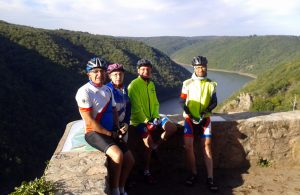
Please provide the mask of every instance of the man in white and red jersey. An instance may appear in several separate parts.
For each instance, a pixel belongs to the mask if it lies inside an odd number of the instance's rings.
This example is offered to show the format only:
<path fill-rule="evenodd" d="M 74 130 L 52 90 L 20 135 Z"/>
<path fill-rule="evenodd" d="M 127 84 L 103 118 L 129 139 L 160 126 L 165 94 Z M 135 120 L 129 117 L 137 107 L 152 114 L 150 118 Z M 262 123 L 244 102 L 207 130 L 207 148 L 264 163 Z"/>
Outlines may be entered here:
<path fill-rule="evenodd" d="M 213 164 L 211 144 L 212 143 L 211 124 L 210 116 L 212 111 L 217 105 L 216 87 L 217 83 L 207 78 L 207 58 L 203 56 L 198 56 L 193 58 L 192 64 L 194 68 L 194 73 L 192 74 L 192 78 L 184 81 L 181 94 L 182 105 L 184 109 L 183 115 L 185 119 L 184 124 L 184 144 L 186 152 L 187 163 L 192 174 L 186 179 L 186 184 L 190 186 L 194 185 L 197 181 L 197 173 L 195 156 L 194 151 L 194 136 L 198 136 L 201 140 L 201 144 L 203 148 L 204 159 L 207 171 L 207 184 L 210 190 L 214 191 L 218 190 L 218 186 L 214 183 L 213 178 Z"/>
<path fill-rule="evenodd" d="M 120 129 L 118 121 L 118 115 L 115 108 L 116 104 L 112 92 L 108 87 L 104 85 L 105 77 L 107 66 L 106 62 L 101 58 L 96 57 L 88 61 L 86 69 L 89 80 L 89 82 L 79 88 L 76 95 L 76 99 L 81 117 L 84 121 L 85 127 L 85 141 L 93 147 L 105 153 L 111 160 L 111 181 L 112 193 L 113 195 L 126 194 L 124 190 L 125 183 L 134 163 L 134 159 L 132 154 L 128 149 L 126 143 L 119 138 L 125 133 L 123 128 Z"/>

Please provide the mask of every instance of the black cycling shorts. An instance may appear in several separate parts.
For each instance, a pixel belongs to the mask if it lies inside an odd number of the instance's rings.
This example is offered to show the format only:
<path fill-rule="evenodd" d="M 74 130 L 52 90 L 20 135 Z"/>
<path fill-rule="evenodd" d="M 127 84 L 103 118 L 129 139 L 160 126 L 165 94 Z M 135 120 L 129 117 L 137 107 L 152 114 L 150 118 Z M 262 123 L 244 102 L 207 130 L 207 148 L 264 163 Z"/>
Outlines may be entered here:
<path fill-rule="evenodd" d="M 118 140 L 114 140 L 112 137 L 102 134 L 98 133 L 94 131 L 92 131 L 85 134 L 85 139 L 88 144 L 97 149 L 105 153 L 106 153 L 107 149 L 113 145 L 117 145 L 121 150 L 123 153 L 124 155 L 128 150 L 126 143 Z"/>

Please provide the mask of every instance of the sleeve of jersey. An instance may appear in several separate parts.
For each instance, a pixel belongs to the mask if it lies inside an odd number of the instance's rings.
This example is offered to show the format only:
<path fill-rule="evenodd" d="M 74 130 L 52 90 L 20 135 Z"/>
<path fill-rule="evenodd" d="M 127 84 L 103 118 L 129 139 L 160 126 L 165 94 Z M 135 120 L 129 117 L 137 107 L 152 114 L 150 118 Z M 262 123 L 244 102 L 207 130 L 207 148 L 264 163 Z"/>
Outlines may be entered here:
<path fill-rule="evenodd" d="M 131 105 L 131 111 L 132 117 L 131 115 L 131 120 L 142 121 L 146 121 L 147 119 L 147 118 L 144 113 L 142 109 L 142 104 L 140 100 L 140 95 L 138 94 L 138 90 L 136 89 L 135 88 L 134 84 L 130 84 L 128 87 L 128 95 L 130 99 Z"/>
<path fill-rule="evenodd" d="M 113 93 L 111 88 L 109 88 L 109 89 L 111 93 L 111 95 L 112 107 L 116 107 L 116 101 L 115 101 Z"/>
<path fill-rule="evenodd" d="M 80 111 L 88 111 L 92 110 L 92 104 L 91 102 L 88 94 L 87 91 L 82 88 L 80 88 L 77 93 L 75 98 L 77 102 L 78 108 L 79 106 Z"/>
<path fill-rule="evenodd" d="M 126 109 L 125 114 L 124 122 L 128 124 L 130 123 L 131 109 L 131 104 L 129 100 L 126 105 Z"/>
<path fill-rule="evenodd" d="M 216 93 L 217 82 L 214 81 L 212 82 L 211 83 L 213 87 L 212 94 Z"/>
<path fill-rule="evenodd" d="M 211 96 L 211 100 L 207 108 L 207 111 L 211 112 L 217 105 L 218 104 L 217 99 L 216 89 L 217 83 L 215 82 L 211 82 L 213 88 Z"/>
<path fill-rule="evenodd" d="M 126 106 L 125 115 L 124 122 L 128 124 L 130 123 L 131 111 L 131 104 L 130 100 L 128 96 L 128 90 L 129 89 L 125 88 L 125 95 L 127 100 L 126 102 Z"/>
<path fill-rule="evenodd" d="M 187 87 L 185 83 L 183 83 L 183 84 L 180 96 L 181 99 L 186 99 L 187 97 L 188 91 Z"/>
<path fill-rule="evenodd" d="M 156 91 L 154 97 L 154 110 L 153 117 L 155 118 L 159 118 L 159 102 L 156 95 Z M 155 89 L 154 83 L 153 85 L 154 89 Z"/>

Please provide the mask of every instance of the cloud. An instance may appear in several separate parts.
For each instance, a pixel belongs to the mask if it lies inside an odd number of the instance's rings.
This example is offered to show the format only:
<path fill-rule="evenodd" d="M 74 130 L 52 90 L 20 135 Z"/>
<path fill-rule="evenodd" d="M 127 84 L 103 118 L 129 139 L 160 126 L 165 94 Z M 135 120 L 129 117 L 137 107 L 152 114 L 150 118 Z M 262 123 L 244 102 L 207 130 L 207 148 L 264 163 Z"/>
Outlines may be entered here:
<path fill-rule="evenodd" d="M 297 22 L 300 18 L 298 11 L 300 7 L 300 2 L 296 0 L 283 1 L 279 0 L 212 0 L 210 1 L 204 0 L 108 0 L 32 0 L 0 0 L 0 18 L 9 22 L 36 27 L 51 29 L 57 29 L 62 28 L 72 30 L 85 31 L 96 34 L 102 34 L 118 36 L 148 36 L 171 35 L 191 36 L 202 35 L 238 35 L 261 34 L 292 34 L 296 35 L 300 32 L 300 28 Z"/>

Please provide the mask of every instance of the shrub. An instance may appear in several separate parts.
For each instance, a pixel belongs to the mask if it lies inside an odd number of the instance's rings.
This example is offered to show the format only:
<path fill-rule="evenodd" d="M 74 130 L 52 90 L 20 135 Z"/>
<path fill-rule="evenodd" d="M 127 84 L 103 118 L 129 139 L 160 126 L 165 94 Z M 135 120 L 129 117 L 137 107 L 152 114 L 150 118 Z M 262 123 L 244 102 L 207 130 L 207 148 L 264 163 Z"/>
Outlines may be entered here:
<path fill-rule="evenodd" d="M 258 166 L 263 167 L 270 167 L 271 166 L 271 162 L 269 160 L 261 158 L 260 157 L 257 163 Z"/>
<path fill-rule="evenodd" d="M 12 195 L 25 195 L 23 194 L 30 195 L 54 195 L 54 193 L 56 190 L 54 185 L 55 184 L 49 181 L 46 181 L 44 177 L 40 177 L 42 178 L 37 178 L 33 181 L 28 182 L 24 181 L 22 182 L 21 186 L 17 187 L 15 187 L 15 191 L 9 194 Z"/>

